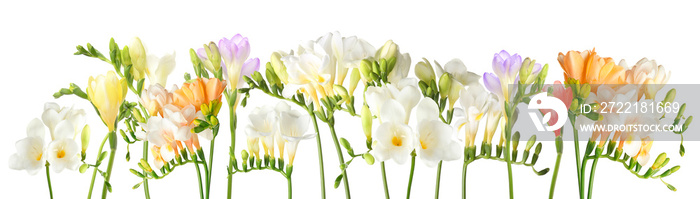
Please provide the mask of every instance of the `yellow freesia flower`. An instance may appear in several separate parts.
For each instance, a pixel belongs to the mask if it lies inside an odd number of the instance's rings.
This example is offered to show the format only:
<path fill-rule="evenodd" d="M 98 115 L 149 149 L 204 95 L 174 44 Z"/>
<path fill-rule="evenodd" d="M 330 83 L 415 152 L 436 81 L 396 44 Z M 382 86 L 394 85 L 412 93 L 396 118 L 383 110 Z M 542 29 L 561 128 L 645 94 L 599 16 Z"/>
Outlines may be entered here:
<path fill-rule="evenodd" d="M 127 83 L 125 79 L 119 79 L 114 71 L 110 71 L 105 75 L 99 75 L 96 77 L 90 77 L 88 82 L 87 93 L 89 99 L 98 111 L 103 121 L 107 126 L 110 132 L 115 131 L 115 122 L 121 105 L 125 98 L 127 90 Z"/>

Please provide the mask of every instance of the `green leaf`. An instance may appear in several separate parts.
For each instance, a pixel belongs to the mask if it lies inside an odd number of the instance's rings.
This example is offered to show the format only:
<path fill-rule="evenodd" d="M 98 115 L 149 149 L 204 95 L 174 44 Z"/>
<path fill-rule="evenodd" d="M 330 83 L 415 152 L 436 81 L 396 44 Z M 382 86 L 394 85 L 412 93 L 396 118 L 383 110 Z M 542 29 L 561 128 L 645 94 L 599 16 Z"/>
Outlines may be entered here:
<path fill-rule="evenodd" d="M 335 180 L 334 184 L 334 188 L 337 189 L 339 186 L 342 179 L 343 179 L 343 175 L 341 173 Z"/>

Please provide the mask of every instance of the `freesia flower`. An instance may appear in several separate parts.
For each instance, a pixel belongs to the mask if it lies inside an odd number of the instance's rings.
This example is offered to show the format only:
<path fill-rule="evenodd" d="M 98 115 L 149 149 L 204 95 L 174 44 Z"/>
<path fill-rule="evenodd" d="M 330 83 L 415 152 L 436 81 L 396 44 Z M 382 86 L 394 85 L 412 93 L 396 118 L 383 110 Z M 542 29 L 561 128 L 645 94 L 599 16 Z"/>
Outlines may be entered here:
<path fill-rule="evenodd" d="M 456 140 L 452 139 L 452 127 L 439 120 L 439 112 L 437 104 L 431 98 L 424 98 L 418 105 L 416 109 L 416 115 L 418 122 L 417 130 L 418 138 L 418 144 L 417 150 L 420 157 L 427 166 L 434 167 L 440 161 L 446 161 L 455 160 L 461 157 L 460 145 Z"/>
<path fill-rule="evenodd" d="M 115 127 L 116 119 L 119 112 L 119 109 L 126 96 L 127 87 L 127 83 L 125 79 L 119 79 L 114 71 L 110 71 L 105 75 L 100 75 L 96 77 L 90 77 L 88 82 L 87 93 L 89 99 L 98 111 L 101 118 L 108 128 L 110 132 L 115 132 Z"/>
<path fill-rule="evenodd" d="M 276 130 L 277 118 L 278 114 L 275 110 L 275 106 L 268 105 L 254 108 L 249 115 L 249 119 L 251 123 L 246 127 L 245 131 L 250 143 L 251 139 L 263 139 L 262 140 L 263 150 L 266 155 L 270 155 L 274 158 L 274 133 Z M 255 142 L 257 146 L 257 140 Z"/>
<path fill-rule="evenodd" d="M 290 106 L 286 103 L 282 101 L 278 103 L 275 107 L 275 115 L 277 118 L 277 125 L 275 125 L 275 129 L 274 138 L 278 148 L 279 152 L 279 157 L 280 159 L 284 159 L 284 153 L 286 140 L 282 137 L 281 131 L 282 131 L 279 127 L 279 118 L 282 113 L 285 113 L 291 111 L 291 106 Z"/>
<path fill-rule="evenodd" d="M 650 99 L 654 100 L 657 92 L 667 83 L 671 75 L 670 71 L 666 72 L 665 68 L 661 65 L 657 65 L 656 60 L 648 60 L 647 58 L 643 58 L 636 63 L 633 67 L 625 72 L 626 83 L 639 85 L 643 84 L 642 88 L 641 86 L 642 91 L 638 95 L 640 99 L 643 93 L 646 99 Z M 621 65 L 626 68 L 626 65 L 623 59 L 620 64 Z"/>
<path fill-rule="evenodd" d="M 260 62 L 258 58 L 247 59 L 250 53 L 250 45 L 247 37 L 243 37 L 241 34 L 237 34 L 230 39 L 226 38 L 219 40 L 218 45 L 219 50 L 223 63 L 224 75 L 225 73 L 229 85 L 233 88 L 244 88 L 247 84 L 243 81 L 239 80 L 244 76 L 249 76 L 259 70 Z M 201 58 L 204 49 L 199 49 Z"/>
<path fill-rule="evenodd" d="M 307 100 L 312 100 L 317 108 L 320 106 L 318 95 L 319 94 L 323 97 L 327 96 L 327 92 L 331 92 L 333 80 L 335 73 L 335 66 L 332 62 L 331 56 L 327 54 L 323 47 L 319 44 L 313 41 L 309 41 L 301 43 L 299 47 L 298 55 L 291 54 L 282 58 L 282 61 L 287 69 L 288 79 L 289 83 L 283 91 L 284 96 L 289 97 L 297 93 L 297 91 L 307 94 Z"/>
<path fill-rule="evenodd" d="M 146 89 L 143 92 L 140 99 L 141 104 L 144 106 L 150 115 L 150 116 L 163 115 L 163 106 L 168 105 L 166 104 L 171 104 L 173 99 L 173 95 L 160 84 L 154 84 L 156 85 L 151 85 Z"/>
<path fill-rule="evenodd" d="M 639 136 L 634 135 L 629 137 L 624 141 L 625 143 L 623 149 L 626 154 L 636 159 L 639 164 L 644 165 L 648 162 L 650 156 L 649 152 L 654 141 L 649 137 L 640 138 Z"/>
<path fill-rule="evenodd" d="M 148 141 L 154 144 L 154 148 L 151 149 L 156 151 L 151 151 L 154 155 L 154 163 L 161 166 L 157 168 L 160 168 L 166 162 L 168 162 L 174 158 L 178 152 L 178 144 L 175 136 L 181 129 L 174 122 L 167 118 L 162 118 L 158 116 L 150 117 L 146 125 L 147 137 Z M 158 161 L 164 161 L 160 163 Z"/>
<path fill-rule="evenodd" d="M 207 79 L 205 78 L 199 78 L 190 83 L 184 83 L 180 89 L 175 89 L 173 92 L 173 104 L 179 106 L 177 107 L 183 108 L 189 105 L 193 105 L 196 110 L 199 111 L 202 104 L 208 104 L 213 101 L 216 100 L 220 101 L 221 99 L 222 93 L 226 87 L 226 83 L 219 80 L 220 79 L 214 78 Z"/>
<path fill-rule="evenodd" d="M 490 95 L 488 104 L 489 104 L 487 113 L 486 114 L 486 126 L 484 129 L 485 134 L 484 137 L 484 141 L 489 144 L 491 144 L 494 135 L 501 122 L 504 122 L 502 106 L 499 102 L 495 95 Z"/>
<path fill-rule="evenodd" d="M 494 73 L 484 73 L 483 77 L 484 84 L 487 89 L 498 96 L 499 101 L 504 102 L 510 101 L 512 96 L 516 89 L 514 89 L 513 85 L 517 84 L 520 77 L 519 73 L 523 63 L 521 56 L 517 54 L 510 55 L 507 51 L 503 50 L 498 53 L 494 54 L 492 65 Z M 528 78 L 537 76 L 533 74 L 538 74 L 541 69 L 541 64 L 533 64 L 532 75 L 528 73 Z"/>
<path fill-rule="evenodd" d="M 381 117 L 383 109 L 383 105 L 388 100 L 392 99 L 398 101 L 402 105 L 404 113 L 404 119 L 401 123 L 407 124 L 412 109 L 417 105 L 421 98 L 421 92 L 417 87 L 417 83 L 415 79 L 407 78 L 392 84 L 385 84 L 380 87 L 371 87 L 367 88 L 366 95 L 367 102 L 373 114 L 379 116 L 380 123 L 384 123 L 384 118 Z"/>
<path fill-rule="evenodd" d="M 310 120 L 309 116 L 300 112 L 295 110 L 281 112 L 279 116 L 278 128 L 279 128 L 281 136 L 286 142 L 287 152 L 289 159 L 289 165 L 292 165 L 293 163 L 299 141 L 313 138 L 317 135 L 313 134 L 306 134 L 308 129 Z"/>
<path fill-rule="evenodd" d="M 31 175 L 36 174 L 44 165 L 46 160 L 44 140 L 45 132 L 45 125 L 38 119 L 33 119 L 28 125 L 26 129 L 27 137 L 16 142 L 15 145 L 17 152 L 11 155 L 9 159 L 9 168 L 16 170 L 26 170 Z"/>
<path fill-rule="evenodd" d="M 394 67 L 388 75 L 387 80 L 392 83 L 397 82 L 405 78 L 406 78 L 409 72 L 411 64 L 411 59 L 408 53 L 401 54 L 400 50 L 398 45 L 391 40 L 388 40 L 383 46 L 379 48 L 376 52 L 375 58 L 380 59 L 389 59 L 393 57 L 397 59 Z"/>
<path fill-rule="evenodd" d="M 153 54 L 147 54 L 148 52 L 139 37 L 133 38 L 129 47 L 129 54 L 133 65 L 134 73 L 134 79 L 138 80 L 142 79 L 147 75 L 151 85 L 160 84 L 161 86 L 165 86 L 167 82 L 167 78 L 174 69 L 175 67 L 175 52 L 161 56 L 160 57 Z"/>
<path fill-rule="evenodd" d="M 578 80 L 579 83 L 584 84 L 591 84 L 593 92 L 597 89 L 596 85 L 603 84 L 625 84 L 624 74 L 625 75 L 624 67 L 615 64 L 613 59 L 609 57 L 601 57 L 593 50 L 591 51 L 586 50 L 582 52 L 576 51 L 570 51 L 566 53 L 566 55 L 560 52 L 558 58 L 559 63 L 564 71 L 564 75 L 566 79 L 572 78 Z"/>
<path fill-rule="evenodd" d="M 373 144 L 373 151 L 377 160 L 381 162 L 392 159 L 399 164 L 405 163 L 412 150 L 414 150 L 415 135 L 410 127 L 404 122 L 407 114 L 402 104 L 396 100 L 392 99 L 387 99 L 381 107 L 382 111 L 381 112 L 380 118 L 382 118 L 382 122 L 373 133 L 372 137 L 375 141 Z"/>
<path fill-rule="evenodd" d="M 565 105 L 567 109 L 570 108 L 571 104 L 573 101 L 573 89 L 569 87 L 570 88 L 566 88 L 561 82 L 557 80 L 551 87 L 553 90 L 551 95 L 561 100 Z M 542 114 L 545 115 L 550 112 L 550 119 L 548 122 L 549 125 L 554 125 L 558 119 L 558 114 L 554 110 L 550 109 L 541 109 Z M 561 128 L 554 131 L 556 137 L 561 136 Z M 543 88 L 543 92 L 547 92 L 550 86 L 549 84 Z"/>
<path fill-rule="evenodd" d="M 432 80 L 436 80 L 436 84 L 441 78 L 444 74 L 448 75 L 450 82 L 450 90 L 445 92 L 448 95 L 443 97 L 449 97 L 449 107 L 451 110 L 460 95 L 459 93 L 464 86 L 478 82 L 480 76 L 467 70 L 467 68 L 461 60 L 457 59 L 453 59 L 446 63 L 444 67 L 440 65 L 437 61 L 434 61 L 435 65 L 433 73 L 433 67 L 428 60 L 424 58 L 423 61 L 418 63 L 415 70 L 416 76 L 420 78 L 424 82 L 428 83 Z"/>
<path fill-rule="evenodd" d="M 474 146 L 475 142 L 475 138 L 478 128 L 480 121 L 486 113 L 487 113 L 490 101 L 490 95 L 482 88 L 480 84 L 473 84 L 468 86 L 468 88 L 462 91 L 460 95 L 460 103 L 462 107 L 464 118 L 460 119 L 454 124 L 458 126 L 458 132 L 463 128 L 465 129 L 466 146 Z"/>
<path fill-rule="evenodd" d="M 67 168 L 71 170 L 77 169 L 81 159 L 79 155 L 80 149 L 79 147 L 73 138 L 74 133 L 74 129 L 70 121 L 62 121 L 56 125 L 55 134 L 55 139 L 49 143 L 48 148 L 46 153 L 48 162 L 49 162 L 53 170 L 59 173 Z"/>
<path fill-rule="evenodd" d="M 164 108 L 164 118 L 169 119 L 173 123 L 180 129 L 174 133 L 175 140 L 183 141 L 187 141 L 191 139 L 194 134 L 207 140 L 213 140 L 213 135 L 211 129 L 206 129 L 199 133 L 195 133 L 190 130 L 195 127 L 194 123 L 195 119 L 205 120 L 204 116 L 201 111 L 196 111 L 195 107 L 191 105 L 182 108 L 172 105 L 166 105 Z"/>
<path fill-rule="evenodd" d="M 627 85 L 615 88 L 608 85 L 600 85 L 597 91 L 591 92 L 585 102 L 586 104 L 606 102 L 606 103 L 615 102 L 619 102 L 623 103 L 628 102 L 636 102 L 637 96 L 637 87 L 634 85 Z M 591 125 L 595 123 L 597 125 L 620 124 L 620 115 L 617 110 L 609 110 L 610 108 L 604 112 L 606 113 L 601 113 L 602 119 L 595 121 L 589 119 L 583 115 L 578 116 L 576 121 L 580 123 L 580 125 Z M 608 138 L 611 133 L 606 129 L 602 130 L 597 130 L 593 131 L 591 140 L 596 141 L 600 135 L 600 140 L 599 147 L 601 147 Z"/>
<path fill-rule="evenodd" d="M 76 135 L 80 134 L 82 130 L 86 123 L 85 120 L 86 113 L 84 110 L 71 107 L 61 107 L 57 104 L 53 102 L 49 102 L 44 104 L 44 111 L 42 114 L 42 120 L 46 126 L 49 130 L 52 140 L 56 139 L 54 135 L 56 125 L 62 121 L 69 121 L 75 129 L 74 133 L 71 138 L 74 139 Z"/>
<path fill-rule="evenodd" d="M 358 68 L 360 65 L 362 60 L 372 56 L 375 54 L 376 50 L 373 46 L 364 40 L 359 38 L 355 36 L 347 37 L 341 37 L 340 32 L 332 32 L 332 41 L 331 46 L 333 54 L 337 63 L 336 76 L 336 83 L 334 84 L 342 85 L 349 69 L 354 68 Z"/>

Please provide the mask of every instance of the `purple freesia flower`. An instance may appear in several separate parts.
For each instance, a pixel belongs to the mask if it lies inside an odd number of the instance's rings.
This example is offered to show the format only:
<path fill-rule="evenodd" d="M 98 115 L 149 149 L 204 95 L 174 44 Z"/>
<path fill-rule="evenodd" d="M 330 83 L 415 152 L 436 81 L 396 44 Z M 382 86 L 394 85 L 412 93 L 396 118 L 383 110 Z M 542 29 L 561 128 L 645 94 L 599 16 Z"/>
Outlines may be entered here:
<path fill-rule="evenodd" d="M 506 51 L 503 50 L 498 53 L 494 54 L 492 65 L 494 73 L 485 73 L 483 77 L 484 84 L 487 89 L 498 96 L 500 100 L 508 100 L 514 89 L 509 89 L 510 86 L 516 83 L 519 79 L 518 73 L 522 64 L 522 60 L 521 56 L 516 53 L 512 55 Z"/>
<path fill-rule="evenodd" d="M 218 46 L 222 61 L 221 65 L 223 69 L 224 78 L 226 78 L 231 86 L 236 86 L 238 89 L 246 86 L 245 82 L 239 80 L 244 76 L 249 76 L 260 69 L 260 60 L 257 58 L 248 59 L 250 52 L 250 45 L 247 37 L 243 37 L 241 34 L 237 34 L 230 39 L 226 38 L 223 38 L 219 41 Z M 208 60 L 206 52 L 202 47 L 197 52 L 198 56 L 204 61 Z"/>

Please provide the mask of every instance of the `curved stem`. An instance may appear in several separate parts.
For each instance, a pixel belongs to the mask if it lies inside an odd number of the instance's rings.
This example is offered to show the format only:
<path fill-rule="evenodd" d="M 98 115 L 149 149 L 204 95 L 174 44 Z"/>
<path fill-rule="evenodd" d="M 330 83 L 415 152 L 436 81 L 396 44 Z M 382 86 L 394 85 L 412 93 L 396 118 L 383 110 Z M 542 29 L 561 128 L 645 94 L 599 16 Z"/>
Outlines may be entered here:
<path fill-rule="evenodd" d="M 410 197 L 411 189 L 413 178 L 415 166 L 415 162 L 416 156 L 413 154 L 415 154 L 415 150 L 411 155 L 412 156 L 411 163 L 411 167 L 410 171 L 408 184 L 407 191 L 407 196 L 406 194 L 407 199 L 411 198 Z"/>
<path fill-rule="evenodd" d="M 232 181 L 233 175 L 231 175 L 234 166 L 233 163 L 235 151 L 236 137 L 236 135 L 237 117 L 235 112 L 233 106 L 229 106 L 230 125 L 231 139 L 230 157 L 229 162 L 228 170 L 229 172 L 228 177 L 227 198 L 230 199 L 232 198 Z"/>
<path fill-rule="evenodd" d="M 102 193 L 102 198 L 105 199 L 107 195 L 108 189 L 107 187 L 111 177 L 111 173 L 113 168 L 113 164 L 116 153 L 116 145 L 113 145 L 110 150 L 110 155 L 108 165 L 106 172 L 105 182 L 104 183 Z"/>
<path fill-rule="evenodd" d="M 441 172 L 442 162 L 441 160 L 438 164 L 437 169 L 436 180 L 435 197 L 437 199 L 439 198 L 439 194 L 440 184 Z"/>
<path fill-rule="evenodd" d="M 467 169 L 469 162 L 468 163 L 467 158 L 466 156 L 463 164 L 462 179 L 462 198 L 465 199 L 466 199 L 466 179 Z"/>
<path fill-rule="evenodd" d="M 143 179 L 144 191 L 145 197 L 146 199 L 150 199 L 150 192 L 149 187 L 148 180 L 145 176 Z M 143 143 L 143 158 L 144 160 L 148 160 L 148 150 L 149 142 L 144 140 Z M 143 170 L 144 173 L 147 171 Z"/>
<path fill-rule="evenodd" d="M 288 191 L 288 199 L 292 199 L 292 186 L 291 175 L 287 177 Z"/>
<path fill-rule="evenodd" d="M 382 161 L 380 165 L 381 165 L 381 170 L 383 182 L 385 195 L 385 198 L 388 199 L 390 198 L 388 186 L 386 174 L 385 169 L 385 165 L 383 161 Z"/>
<path fill-rule="evenodd" d="M 328 123 L 327 123 L 330 129 L 331 134 L 333 139 L 337 154 L 339 161 L 340 165 L 345 163 L 338 139 L 335 130 L 332 117 Z M 346 199 L 350 199 L 350 193 L 348 180 L 348 176 L 346 170 L 342 170 L 343 179 L 343 183 L 344 183 Z"/>
<path fill-rule="evenodd" d="M 49 168 L 49 164 L 48 163 L 45 165 L 46 169 L 46 174 L 48 186 L 49 194 L 50 194 L 50 198 L 53 199 L 53 195 L 51 183 Z"/>
<path fill-rule="evenodd" d="M 324 199 L 326 198 L 325 187 L 325 179 L 323 157 L 322 148 L 319 129 L 317 119 L 315 115 L 311 110 L 311 109 L 307 108 L 308 113 L 312 118 L 313 123 L 314 125 L 314 129 L 316 134 L 317 150 L 319 162 L 320 177 L 321 191 L 321 198 Z"/>
<path fill-rule="evenodd" d="M 202 185 L 201 173 L 199 165 L 196 160 L 197 159 L 196 155 L 192 155 L 192 159 L 195 160 L 195 164 L 194 165 L 196 169 L 198 180 L 199 183 L 198 183 L 200 198 L 203 199 L 204 199 L 204 191 Z"/>
<path fill-rule="evenodd" d="M 550 199 L 553 199 L 554 192 L 557 178 L 560 164 L 561 160 L 562 153 L 560 152 L 558 152 L 554 169 L 551 182 L 549 196 Z"/>
<path fill-rule="evenodd" d="M 86 198 L 90 199 L 91 198 L 95 180 L 97 172 L 97 163 L 98 165 L 100 155 L 101 155 L 104 144 L 105 144 L 109 137 L 109 134 L 107 134 L 102 141 L 98 150 L 95 166 L 93 172 L 89 189 L 88 197 Z"/>

